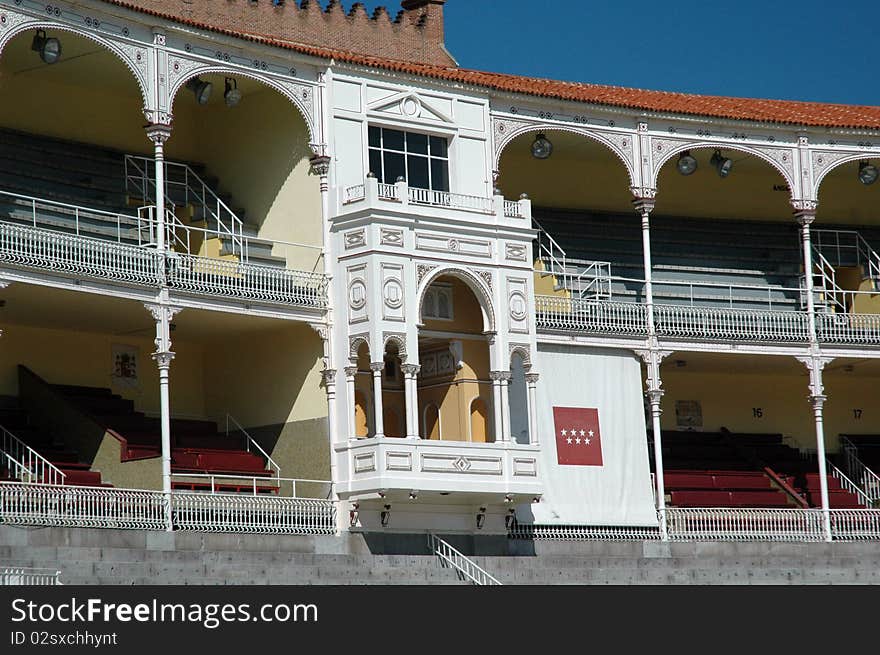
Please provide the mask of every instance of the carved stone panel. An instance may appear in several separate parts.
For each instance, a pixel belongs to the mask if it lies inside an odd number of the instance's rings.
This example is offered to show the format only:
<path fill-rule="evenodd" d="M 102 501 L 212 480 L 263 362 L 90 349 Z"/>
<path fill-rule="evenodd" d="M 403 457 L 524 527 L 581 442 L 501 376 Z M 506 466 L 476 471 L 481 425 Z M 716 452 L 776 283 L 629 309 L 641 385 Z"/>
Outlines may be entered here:
<path fill-rule="evenodd" d="M 347 288 L 349 315 L 349 323 L 353 324 L 359 322 L 368 320 L 368 292 L 366 270 L 366 265 L 358 265 L 347 269 Z"/>
<path fill-rule="evenodd" d="M 403 321 L 405 309 L 405 294 L 403 265 L 382 263 L 381 268 L 382 290 L 383 318 L 388 320 Z"/>
<path fill-rule="evenodd" d="M 528 333 L 528 316 L 529 312 L 527 279 L 523 278 L 507 277 L 507 290 L 508 310 L 510 331 L 520 333 Z"/>

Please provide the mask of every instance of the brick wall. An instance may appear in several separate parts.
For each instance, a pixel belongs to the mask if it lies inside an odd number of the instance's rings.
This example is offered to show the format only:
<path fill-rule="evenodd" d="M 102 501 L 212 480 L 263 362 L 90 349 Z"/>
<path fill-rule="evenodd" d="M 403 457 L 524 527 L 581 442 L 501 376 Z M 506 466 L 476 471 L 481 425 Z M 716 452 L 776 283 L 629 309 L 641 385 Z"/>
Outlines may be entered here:
<path fill-rule="evenodd" d="M 362 54 L 406 61 L 448 66 L 454 66 L 455 62 L 444 48 L 443 0 L 403 0 L 401 10 L 393 17 L 383 7 L 368 15 L 363 5 L 356 2 L 346 9 L 339 0 L 287 0 L 280 4 L 273 0 L 108 0 L 113 3 L 169 17 L 179 17 L 207 26 L 314 46 L 340 49 Z"/>

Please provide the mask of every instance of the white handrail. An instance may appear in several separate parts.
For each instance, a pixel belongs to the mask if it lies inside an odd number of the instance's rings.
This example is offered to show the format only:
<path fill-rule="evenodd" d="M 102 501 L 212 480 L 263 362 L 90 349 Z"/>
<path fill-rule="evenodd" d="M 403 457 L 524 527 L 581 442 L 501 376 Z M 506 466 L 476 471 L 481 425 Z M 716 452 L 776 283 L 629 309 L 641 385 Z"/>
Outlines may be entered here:
<path fill-rule="evenodd" d="M 669 539 L 673 541 L 711 540 L 726 541 L 768 541 L 779 542 L 802 541 L 823 541 L 825 537 L 822 511 L 815 509 L 747 509 L 725 508 L 689 508 L 667 507 L 665 511 Z"/>
<path fill-rule="evenodd" d="M 840 444 L 844 454 L 846 465 L 846 471 L 851 479 L 861 483 L 860 487 L 872 501 L 880 500 L 880 477 L 864 464 L 858 456 L 858 448 L 848 437 L 840 436 Z"/>
<path fill-rule="evenodd" d="M 54 586 L 63 585 L 60 579 L 61 571 L 56 569 L 43 568 L 37 567 L 4 567 L 0 572 L 0 586 L 15 586 L 19 585 L 36 586 Z"/>
<path fill-rule="evenodd" d="M 230 427 L 230 420 L 238 431 L 244 435 L 245 441 L 246 451 L 250 452 L 252 444 L 266 460 L 268 464 L 275 472 L 275 478 L 280 478 L 281 471 L 279 466 L 251 435 L 246 431 L 236 419 L 228 413 L 226 415 L 226 436 L 229 437 Z"/>
<path fill-rule="evenodd" d="M 538 256 L 542 261 L 546 260 L 549 265 L 549 270 L 546 272 L 554 276 L 563 288 L 569 288 L 568 279 L 567 255 L 565 251 L 552 236 L 543 227 L 533 216 L 532 221 L 533 226 L 538 232 L 537 236 Z"/>
<path fill-rule="evenodd" d="M 852 481 L 836 466 L 826 457 L 826 464 L 832 476 L 840 482 L 842 487 L 859 498 L 859 502 L 863 505 L 868 508 L 872 507 L 873 501 L 859 486 Z"/>
<path fill-rule="evenodd" d="M 320 485 L 328 491 L 322 494 L 324 499 L 329 499 L 332 495 L 332 481 L 311 479 L 256 476 L 225 474 L 201 473 L 172 473 L 172 480 L 176 480 L 182 483 L 201 483 L 209 485 L 206 491 L 213 494 L 220 493 L 230 493 L 219 490 L 231 486 L 248 488 L 254 496 L 269 489 L 274 492 L 273 495 L 295 498 L 316 498 L 316 496 L 300 496 L 297 492 L 297 485 Z M 284 488 L 289 482 L 290 488 L 289 496 L 283 494 Z M 270 483 L 275 489 L 267 487 L 266 483 Z M 245 484 L 235 484 L 241 481 Z M 177 489 L 178 494 L 183 490 Z"/>
<path fill-rule="evenodd" d="M 448 564 L 458 571 L 460 575 L 476 585 L 484 586 L 500 586 L 502 583 L 450 544 L 431 532 L 429 536 L 429 544 L 434 554 L 444 563 Z"/>
<path fill-rule="evenodd" d="M 6 428 L 0 425 L 0 452 L 6 455 L 8 463 L 16 468 L 16 477 L 23 482 L 36 482 L 61 485 L 65 482 L 66 474 L 48 460 L 22 441 Z"/>

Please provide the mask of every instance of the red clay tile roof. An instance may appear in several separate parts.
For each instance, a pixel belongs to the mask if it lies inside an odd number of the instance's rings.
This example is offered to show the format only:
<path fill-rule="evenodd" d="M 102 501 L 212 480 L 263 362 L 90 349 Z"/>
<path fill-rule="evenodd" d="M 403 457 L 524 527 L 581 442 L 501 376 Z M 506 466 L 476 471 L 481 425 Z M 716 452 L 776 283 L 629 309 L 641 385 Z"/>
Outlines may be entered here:
<path fill-rule="evenodd" d="M 378 68 L 420 76 L 482 87 L 499 91 L 632 109 L 640 111 L 672 113 L 730 119 L 816 127 L 863 129 L 880 129 L 880 107 L 781 100 L 740 98 L 657 91 L 602 85 L 559 81 L 449 67 L 436 66 L 368 56 L 341 50 L 322 48 L 280 40 L 264 35 L 233 31 L 199 23 L 158 11 L 147 10 L 122 0 L 103 0 L 109 3 L 197 28 L 339 62 Z"/>

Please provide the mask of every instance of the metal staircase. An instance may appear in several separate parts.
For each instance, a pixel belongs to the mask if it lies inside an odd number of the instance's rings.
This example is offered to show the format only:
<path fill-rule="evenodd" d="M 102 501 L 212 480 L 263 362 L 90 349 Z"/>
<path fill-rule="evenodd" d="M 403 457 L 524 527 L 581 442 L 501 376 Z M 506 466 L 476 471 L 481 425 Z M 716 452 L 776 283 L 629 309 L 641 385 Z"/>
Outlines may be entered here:
<path fill-rule="evenodd" d="M 477 586 L 500 586 L 502 583 L 446 541 L 434 534 L 428 534 L 429 546 L 434 554 L 439 558 L 442 565 L 451 567 L 455 569 L 460 579 L 465 580 Z"/>

